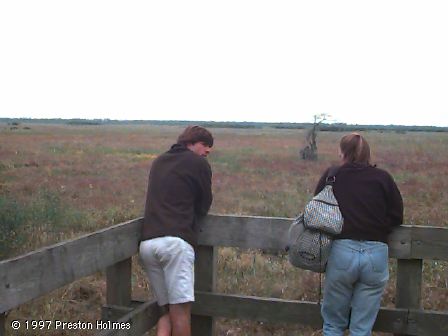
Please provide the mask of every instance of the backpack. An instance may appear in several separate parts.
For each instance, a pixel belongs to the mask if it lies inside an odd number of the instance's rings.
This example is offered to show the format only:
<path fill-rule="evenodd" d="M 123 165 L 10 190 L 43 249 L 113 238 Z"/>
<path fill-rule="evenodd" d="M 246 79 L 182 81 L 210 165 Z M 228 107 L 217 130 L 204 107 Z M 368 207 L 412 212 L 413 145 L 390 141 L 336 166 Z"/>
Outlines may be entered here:
<path fill-rule="evenodd" d="M 330 254 L 333 236 L 341 233 L 343 224 L 343 218 L 336 199 L 333 192 L 333 185 L 336 180 L 337 168 L 330 169 L 326 179 L 326 184 L 322 191 L 315 195 L 309 203 L 305 207 L 304 212 L 299 215 L 292 223 L 288 232 L 288 246 L 287 244 L 288 259 L 293 266 L 321 273 L 325 272 L 326 265 Z"/>

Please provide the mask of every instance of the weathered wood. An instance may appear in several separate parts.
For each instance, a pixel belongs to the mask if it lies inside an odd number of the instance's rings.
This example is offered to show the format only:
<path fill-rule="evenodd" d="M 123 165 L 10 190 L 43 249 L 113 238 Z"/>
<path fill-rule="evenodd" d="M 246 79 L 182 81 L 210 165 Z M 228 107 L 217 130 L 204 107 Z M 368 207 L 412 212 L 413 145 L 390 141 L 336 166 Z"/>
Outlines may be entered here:
<path fill-rule="evenodd" d="M 194 314 L 208 316 L 223 317 L 235 319 L 246 319 L 264 322 L 280 322 L 306 324 L 317 328 L 322 326 L 322 319 L 320 313 L 320 306 L 316 303 L 269 298 L 201 292 L 196 292 L 196 302 L 193 308 Z"/>
<path fill-rule="evenodd" d="M 381 308 L 374 326 L 373 331 L 391 332 L 402 335 L 435 336 L 446 336 L 448 331 L 448 314 L 442 312 L 416 309 L 394 308 L 396 309 Z"/>
<path fill-rule="evenodd" d="M 206 292 L 214 292 L 216 288 L 216 274 L 217 252 L 215 247 L 207 246 L 198 246 L 196 250 L 195 261 L 195 290 Z M 192 317 L 192 335 L 211 336 L 215 335 L 215 325 L 214 318 L 209 316 L 201 316 L 194 314 Z M 196 301 L 193 305 L 193 310 L 196 303 Z"/>
<path fill-rule="evenodd" d="M 404 308 L 417 309 L 421 308 L 422 271 L 422 259 L 407 260 L 399 259 L 397 262 L 397 281 L 396 286 L 397 290 L 396 299 L 396 308 Z"/>
<path fill-rule="evenodd" d="M 413 326 L 416 330 L 415 335 L 428 336 L 444 336 L 448 335 L 448 315 L 446 312 L 442 312 L 432 311 L 433 312 L 418 310 L 410 310 L 408 317 L 408 324 Z"/>
<path fill-rule="evenodd" d="M 148 301 L 144 301 L 132 300 L 129 306 L 106 305 L 103 305 L 101 311 L 101 320 L 104 321 L 116 321 L 120 319 L 124 316 L 132 312 L 137 308 L 138 308 L 143 304 L 147 302 Z"/>
<path fill-rule="evenodd" d="M 23 256 L 0 262 L 0 313 L 9 310 L 84 276 L 97 272 L 119 261 L 130 257 L 137 252 L 141 226 L 141 218 L 114 226 L 70 241 L 64 242 L 27 254 Z M 244 217 L 209 215 L 204 221 L 199 238 L 199 244 L 210 246 L 230 246 L 246 248 L 257 248 L 283 250 L 286 244 L 286 234 L 292 219 L 284 218 Z M 390 237 L 390 257 L 396 257 L 402 259 L 422 258 L 448 260 L 447 236 L 448 228 L 418 227 L 408 227 L 404 226 L 397 229 Z"/>
<path fill-rule="evenodd" d="M 195 253 L 195 290 L 210 292 L 216 291 L 216 272 L 217 254 L 217 250 L 215 247 L 205 246 L 197 246 Z"/>
<path fill-rule="evenodd" d="M 108 267 L 106 271 L 107 282 L 106 295 L 106 299 L 107 305 L 129 306 L 131 301 L 131 290 L 132 262 L 132 258 L 128 258 L 113 265 Z"/>
<path fill-rule="evenodd" d="M 398 259 L 397 264 L 396 302 L 396 308 L 419 309 L 421 306 L 422 273 L 422 259 L 409 259 L 411 260 Z M 402 336 L 410 334 L 398 334 Z M 411 320 L 408 320 L 408 324 L 410 324 Z"/>
<path fill-rule="evenodd" d="M 128 258 L 137 253 L 141 224 L 141 219 L 137 219 L 113 226 L 72 240 L 63 242 L 12 259 L 0 261 L 0 313 L 10 310 L 22 304 L 78 279 L 102 270 L 111 265 Z"/>
<path fill-rule="evenodd" d="M 104 321 L 116 321 L 123 317 L 125 315 L 133 311 L 135 308 L 129 306 L 123 307 L 124 306 L 108 305 L 104 305 L 106 306 L 102 306 L 101 313 L 101 320 Z"/>
<path fill-rule="evenodd" d="M 403 259 L 407 259 L 411 257 L 412 242 L 411 235 L 413 229 L 409 227 L 403 227 L 394 230 L 388 237 L 389 255 L 391 257 Z"/>
<path fill-rule="evenodd" d="M 431 227 L 412 227 L 412 257 L 416 259 L 433 259 L 448 260 L 448 229 L 439 227 Z"/>
<path fill-rule="evenodd" d="M 248 248 L 269 249 L 279 251 L 285 251 L 287 233 L 292 220 L 287 218 L 240 216 L 209 215 L 202 222 L 199 238 L 199 244 L 209 246 L 222 246 Z M 389 253 L 391 258 L 408 259 L 433 259 L 448 260 L 448 228 L 423 227 L 415 226 L 402 226 L 395 229 L 389 238 Z"/>
<path fill-rule="evenodd" d="M 65 242 L 41 249 L 17 258 L 0 261 L 0 331 L 5 319 L 5 312 L 64 285 L 118 263 L 107 270 L 108 278 L 108 304 L 119 304 L 121 308 L 115 311 L 128 312 L 122 306 L 128 305 L 130 300 L 130 258 L 137 253 L 140 239 L 141 219 L 136 219 Z M 321 322 L 317 304 L 311 303 L 264 298 L 255 298 L 213 294 L 216 282 L 216 246 L 226 246 L 246 248 L 257 248 L 283 251 L 285 245 L 287 232 L 292 219 L 285 218 L 242 217 L 210 215 L 204 220 L 199 237 L 199 245 L 196 257 L 196 287 L 198 291 L 193 309 L 192 323 L 194 335 L 212 335 L 214 326 L 213 316 L 256 319 L 261 321 L 284 322 L 294 322 L 319 326 Z M 397 299 L 397 309 L 381 309 L 374 330 L 411 335 L 447 335 L 447 314 L 420 310 L 422 276 L 421 271 L 422 259 L 435 259 L 448 260 L 448 228 L 404 226 L 394 231 L 389 240 L 390 256 L 398 258 Z M 157 322 L 159 312 L 148 317 L 133 310 L 125 315 L 138 324 L 147 326 L 148 320 Z M 116 292 L 111 288 L 120 288 Z"/>
<path fill-rule="evenodd" d="M 322 321 L 320 313 L 320 306 L 316 303 L 309 302 L 268 298 L 245 296 L 200 292 L 196 292 L 196 304 L 194 305 L 193 312 L 199 315 L 231 318 L 238 319 L 245 319 L 275 323 L 294 323 L 308 325 L 317 328 L 322 328 Z M 381 308 L 374 326 L 374 330 L 384 332 L 406 333 L 410 335 L 447 336 L 446 332 L 448 327 L 448 314 L 439 312 L 422 310 L 413 310 L 393 308 Z"/>
<path fill-rule="evenodd" d="M 0 313 L 0 336 L 6 336 L 6 313 Z"/>
<path fill-rule="evenodd" d="M 281 250 L 283 251 L 286 245 L 286 235 L 291 223 L 291 219 L 283 218 L 243 216 L 208 215 L 204 220 L 201 227 L 199 238 L 199 245 L 216 246 L 222 246 L 248 248 L 270 249 Z"/>
<path fill-rule="evenodd" d="M 406 309 L 389 309 L 381 308 L 378 314 L 374 325 L 372 330 L 378 331 L 389 332 L 393 331 L 398 332 L 405 332 L 409 333 L 409 328 L 407 324 L 408 310 Z M 414 332 L 415 335 L 415 329 Z"/>
<path fill-rule="evenodd" d="M 160 316 L 159 307 L 156 300 L 152 300 L 141 304 L 139 306 L 116 321 L 118 323 L 122 323 L 126 324 L 129 323 L 130 328 L 121 330 L 117 329 L 107 329 L 103 330 L 96 334 L 98 336 L 126 336 L 133 335 L 137 336 L 142 335 L 156 325 Z M 123 307 L 124 311 L 127 308 Z"/>

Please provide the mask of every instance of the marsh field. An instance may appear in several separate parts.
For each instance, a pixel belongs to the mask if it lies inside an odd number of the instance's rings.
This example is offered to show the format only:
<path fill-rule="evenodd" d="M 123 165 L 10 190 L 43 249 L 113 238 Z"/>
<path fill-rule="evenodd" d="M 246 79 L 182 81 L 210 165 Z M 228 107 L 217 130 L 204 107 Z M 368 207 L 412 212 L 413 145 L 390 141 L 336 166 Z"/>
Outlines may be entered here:
<path fill-rule="evenodd" d="M 168 149 L 183 128 L 172 126 L 99 126 L 21 125 L 12 131 L 7 124 L 0 124 L 0 260 L 7 258 L 141 216 L 143 212 L 149 167 L 154 158 Z M 320 132 L 318 136 L 319 160 L 314 162 L 299 160 L 299 150 L 304 144 L 304 131 L 280 129 L 236 129 L 212 128 L 215 144 L 209 160 L 213 170 L 213 186 L 214 200 L 210 213 L 225 214 L 288 217 L 295 217 L 311 197 L 318 179 L 327 166 L 337 162 L 337 145 L 343 133 Z M 448 133 L 427 133 L 413 132 L 403 133 L 370 131 L 363 133 L 371 145 L 374 163 L 390 172 L 401 190 L 405 206 L 405 224 L 440 226 L 448 226 Z M 218 292 L 312 301 L 318 300 L 319 275 L 291 267 L 284 256 L 230 248 L 220 248 L 218 262 Z M 82 279 L 10 312 L 8 319 L 56 319 L 64 321 L 94 321 L 100 318 L 101 304 L 105 303 L 105 275 L 100 273 Z M 320 335 L 321 331 L 298 325 L 270 324 L 219 318 L 217 322 L 218 335 Z M 423 305 L 425 309 L 448 310 L 448 266 L 446 262 L 424 261 Z M 147 299 L 151 294 L 144 274 L 135 257 L 132 282 L 134 298 Z M 395 263 L 390 261 L 391 278 L 383 298 L 383 306 L 394 307 Z M 49 330 L 45 335 L 70 335 L 74 333 Z M 93 331 L 75 331 L 77 335 L 93 335 Z M 28 335 L 25 330 L 14 335 Z"/>

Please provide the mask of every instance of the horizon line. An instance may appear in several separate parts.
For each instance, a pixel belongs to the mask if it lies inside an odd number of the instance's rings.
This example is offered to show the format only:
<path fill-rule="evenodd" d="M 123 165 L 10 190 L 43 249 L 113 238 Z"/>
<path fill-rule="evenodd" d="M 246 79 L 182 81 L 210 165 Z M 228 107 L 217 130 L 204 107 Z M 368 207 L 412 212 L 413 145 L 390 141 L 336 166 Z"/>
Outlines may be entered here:
<path fill-rule="evenodd" d="M 309 125 L 313 125 L 313 122 L 303 122 L 281 121 L 244 121 L 228 120 L 224 121 L 206 120 L 169 119 L 121 119 L 99 118 L 45 118 L 23 117 L 0 117 L 0 120 L 32 120 L 37 121 L 41 120 L 43 121 L 47 120 L 49 121 L 53 120 L 66 121 L 93 121 L 126 122 L 173 122 L 186 123 L 190 122 L 205 123 L 224 123 L 269 124 L 288 124 Z M 448 126 L 422 125 L 385 124 L 361 124 L 355 123 L 355 124 L 343 122 L 337 122 L 327 121 L 319 124 L 323 125 L 335 125 L 358 126 L 387 126 L 410 127 L 424 127 L 443 128 L 447 128 Z"/>

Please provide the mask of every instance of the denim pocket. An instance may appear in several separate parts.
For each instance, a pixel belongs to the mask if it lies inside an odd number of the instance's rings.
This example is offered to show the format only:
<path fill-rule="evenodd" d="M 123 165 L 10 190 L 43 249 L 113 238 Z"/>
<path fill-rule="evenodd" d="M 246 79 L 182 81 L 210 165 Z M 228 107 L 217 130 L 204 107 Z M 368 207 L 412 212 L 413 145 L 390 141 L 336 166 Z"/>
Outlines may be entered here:
<path fill-rule="evenodd" d="M 373 249 L 369 251 L 368 252 L 370 262 L 373 272 L 381 273 L 385 272 L 388 268 L 388 250 L 387 246 L 380 246 L 377 248 Z"/>
<path fill-rule="evenodd" d="M 388 249 L 386 245 L 369 250 L 366 254 L 365 268 L 363 266 L 363 271 L 361 277 L 361 282 L 373 286 L 384 285 L 389 278 L 388 259 Z"/>

